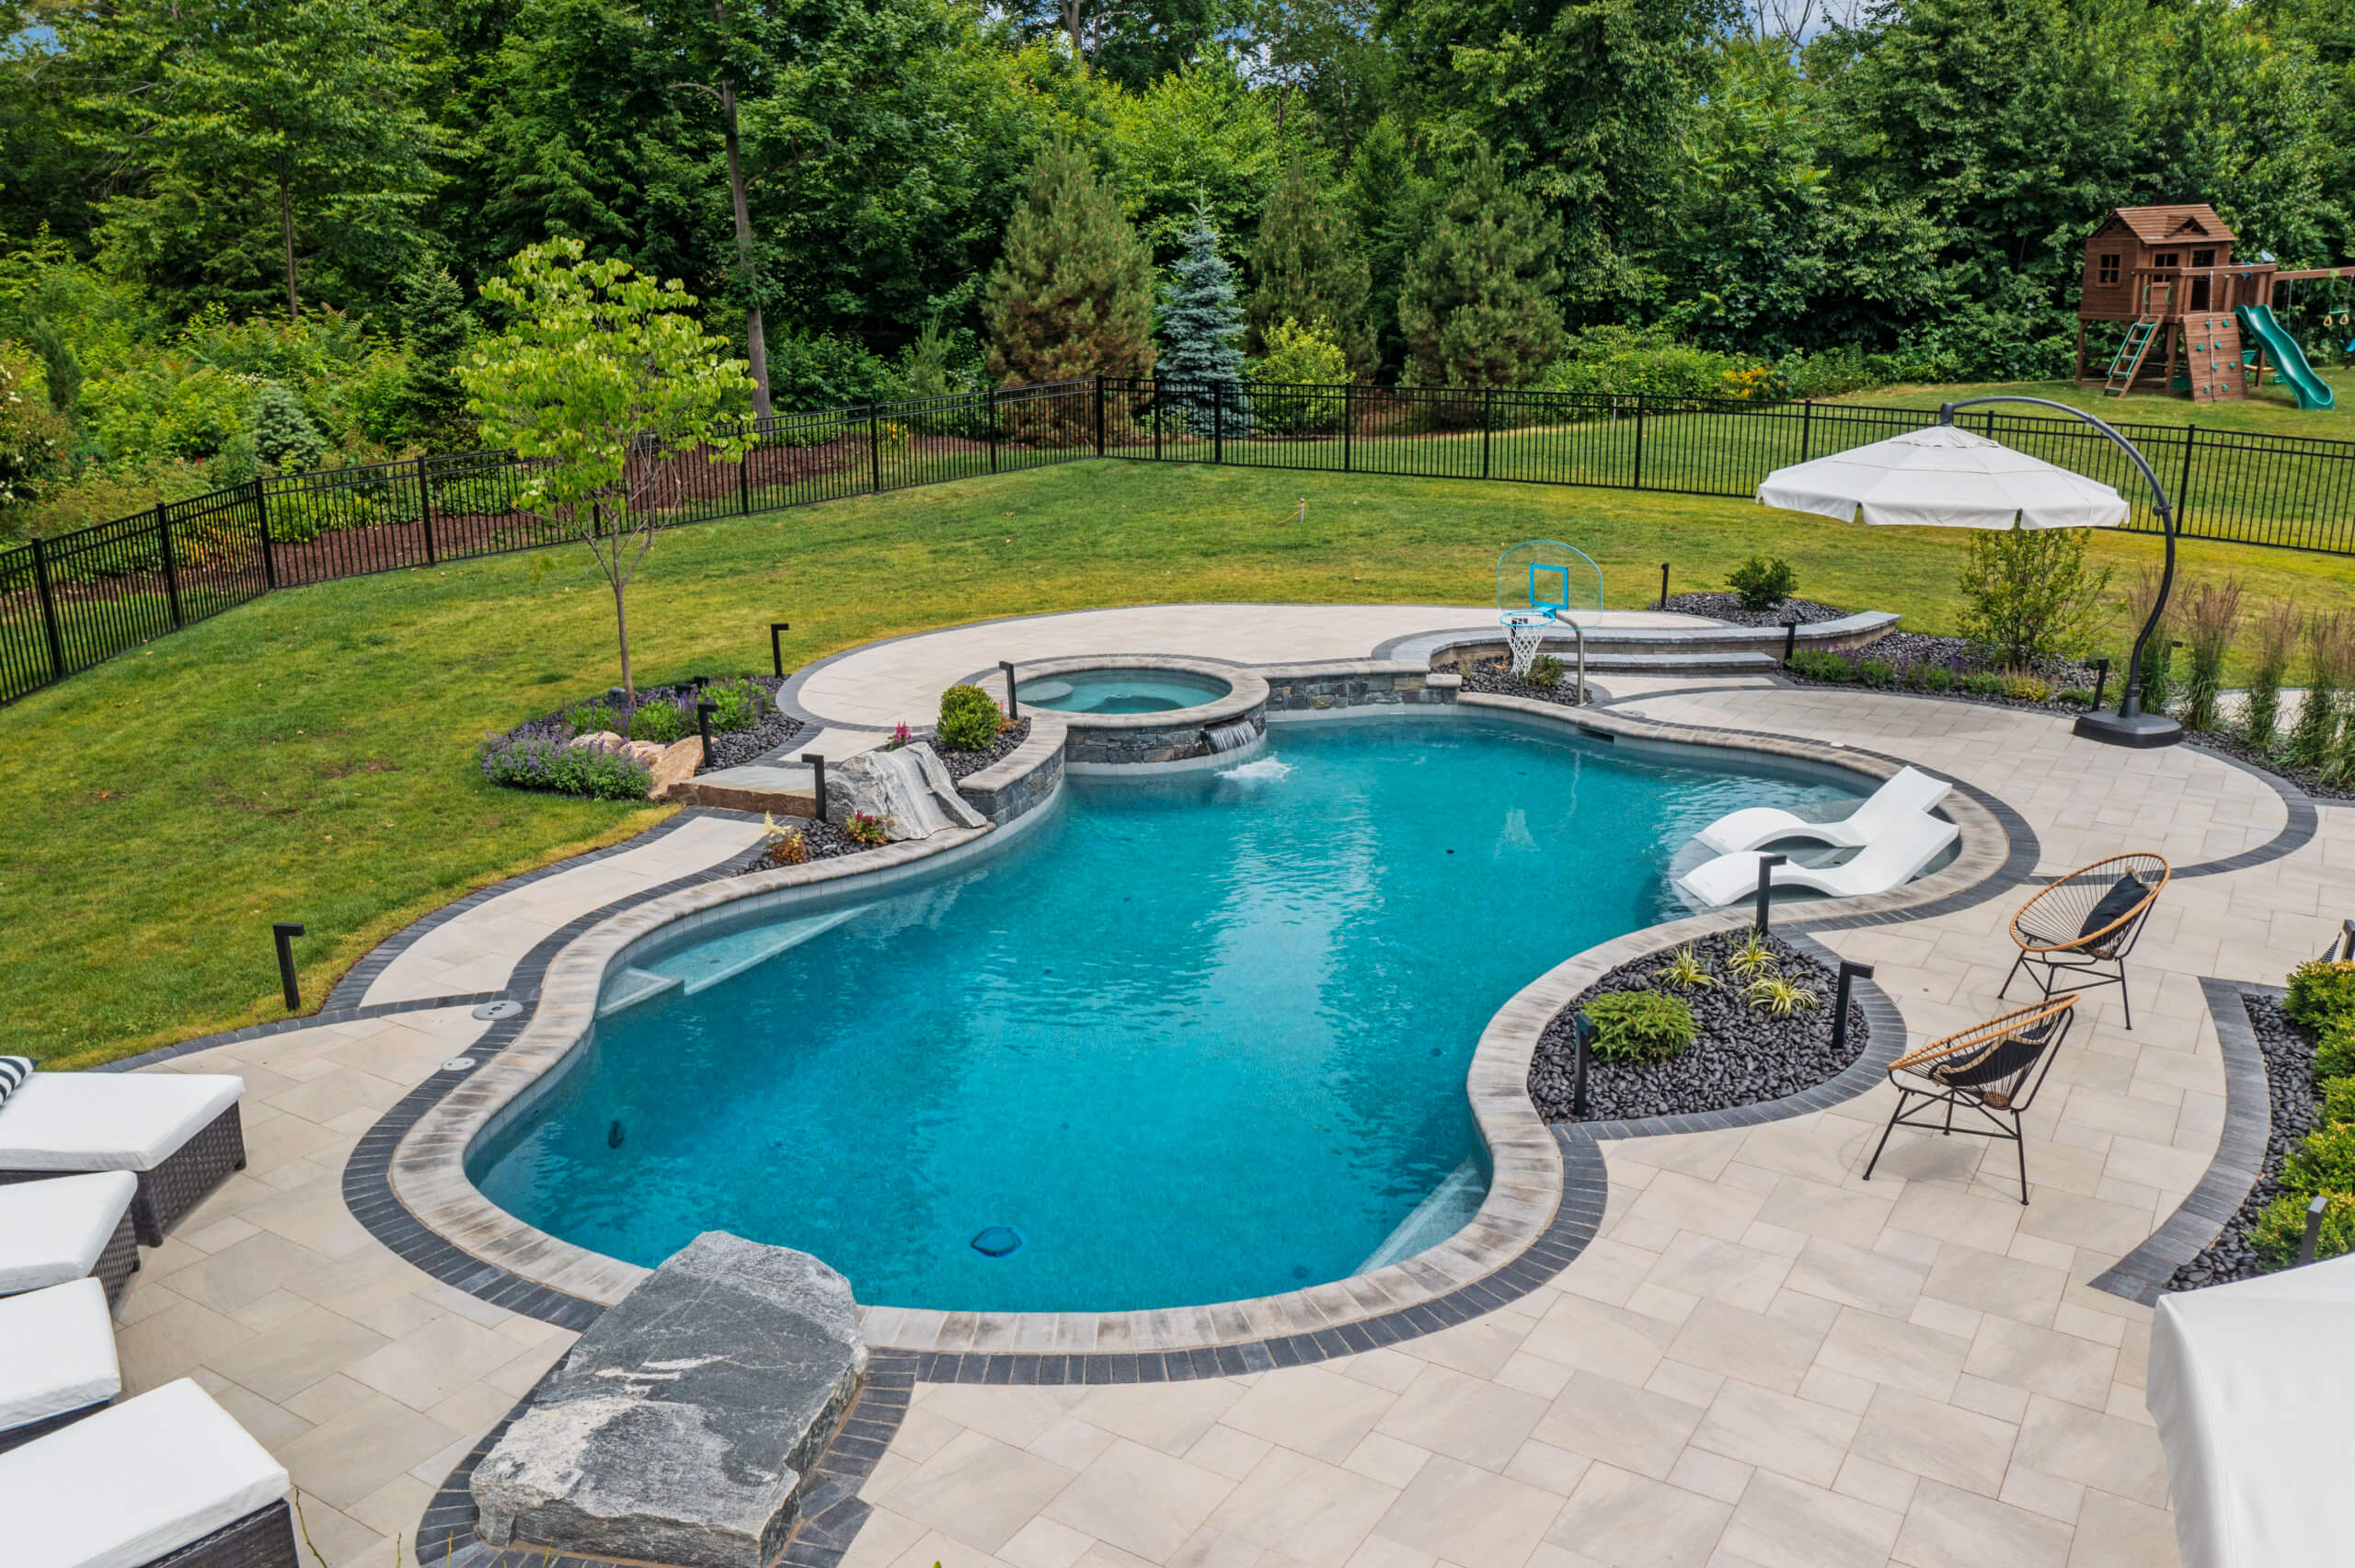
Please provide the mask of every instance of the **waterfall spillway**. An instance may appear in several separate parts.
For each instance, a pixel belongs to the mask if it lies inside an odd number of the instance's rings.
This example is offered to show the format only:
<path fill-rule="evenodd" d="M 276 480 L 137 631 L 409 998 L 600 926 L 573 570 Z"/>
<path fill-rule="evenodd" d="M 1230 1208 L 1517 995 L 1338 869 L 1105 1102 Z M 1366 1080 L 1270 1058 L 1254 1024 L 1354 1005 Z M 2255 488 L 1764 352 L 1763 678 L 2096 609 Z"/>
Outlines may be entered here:
<path fill-rule="evenodd" d="M 1215 754 L 1237 750 L 1251 744 L 1258 738 L 1260 732 L 1246 716 L 1205 727 L 1203 737 L 1211 753 Z"/>

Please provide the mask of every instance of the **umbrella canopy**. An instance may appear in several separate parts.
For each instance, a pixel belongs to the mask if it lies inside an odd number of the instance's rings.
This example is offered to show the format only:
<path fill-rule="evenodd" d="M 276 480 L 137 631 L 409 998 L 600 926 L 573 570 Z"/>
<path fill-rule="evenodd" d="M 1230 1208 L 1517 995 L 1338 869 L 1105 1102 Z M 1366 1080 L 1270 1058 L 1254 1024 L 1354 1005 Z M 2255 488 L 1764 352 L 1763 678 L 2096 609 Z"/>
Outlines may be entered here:
<path fill-rule="evenodd" d="M 2028 529 L 2116 527 L 2127 521 L 2130 506 L 2114 487 L 2006 448 L 1996 441 L 1943 423 L 1775 471 L 1760 485 L 1755 498 L 1769 506 L 1875 524 L 2008 529 L 2016 523 Z"/>

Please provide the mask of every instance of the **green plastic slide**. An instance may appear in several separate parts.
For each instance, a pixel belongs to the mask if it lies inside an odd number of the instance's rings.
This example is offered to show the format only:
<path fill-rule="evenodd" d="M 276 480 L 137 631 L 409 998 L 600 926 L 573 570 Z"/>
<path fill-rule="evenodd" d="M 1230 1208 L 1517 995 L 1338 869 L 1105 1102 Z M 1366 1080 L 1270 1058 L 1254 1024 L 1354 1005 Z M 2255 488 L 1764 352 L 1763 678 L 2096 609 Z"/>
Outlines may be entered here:
<path fill-rule="evenodd" d="M 2265 304 L 2237 307 L 2235 313 L 2244 333 L 2261 344 L 2278 376 L 2292 385 L 2301 409 L 2330 409 L 2336 405 L 2332 389 L 2315 372 L 2298 344 Z"/>

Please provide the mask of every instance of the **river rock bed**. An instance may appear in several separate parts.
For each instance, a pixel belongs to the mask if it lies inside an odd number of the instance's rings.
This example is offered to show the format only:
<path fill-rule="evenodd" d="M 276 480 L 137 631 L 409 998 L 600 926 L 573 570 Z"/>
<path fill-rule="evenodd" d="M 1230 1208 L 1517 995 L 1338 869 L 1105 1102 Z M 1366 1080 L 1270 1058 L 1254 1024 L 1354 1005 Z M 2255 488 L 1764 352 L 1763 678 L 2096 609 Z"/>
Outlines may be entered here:
<path fill-rule="evenodd" d="M 2247 1242 L 2262 1212 L 2278 1194 L 2280 1173 L 2287 1159 L 2312 1130 L 2321 1106 L 2312 1071 L 2315 1039 L 2289 1021 L 2279 1000 L 2244 993 L 2242 999 L 2266 1065 L 2271 1124 L 2259 1177 L 2213 1243 L 2176 1270 L 2163 1288 L 2174 1292 L 2254 1277 L 2269 1271 Z"/>
<path fill-rule="evenodd" d="M 750 729 L 713 735 L 711 764 L 697 769 L 698 773 L 745 764 L 788 743 L 806 727 L 801 722 L 781 712 L 775 705 L 775 696 L 785 681 L 780 678 L 769 675 L 749 676 L 750 683 L 764 693 L 760 722 Z M 691 686 L 677 689 L 692 704 L 693 690 Z"/>
<path fill-rule="evenodd" d="M 1834 1050 L 1831 1035 L 1838 971 L 1771 933 L 1766 941 L 1777 958 L 1777 972 L 1817 991 L 1817 1008 L 1781 1019 L 1745 1001 L 1725 964 L 1745 933 L 1705 936 L 1691 944 L 1717 983 L 1679 993 L 1654 976 L 1676 950 L 1666 948 L 1615 967 L 1559 1012 L 1542 1036 L 1527 1078 L 1530 1095 L 1543 1119 L 1552 1123 L 1571 1121 L 1576 1054 L 1572 1018 L 1584 1004 L 1605 990 L 1658 990 L 1678 996 L 1689 1006 L 1701 1031 L 1693 1047 L 1676 1058 L 1660 1063 L 1590 1062 L 1588 1120 L 1603 1121 L 1708 1111 L 1775 1100 L 1806 1090 L 1835 1075 L 1862 1055 L 1869 1037 L 1862 1009 L 1852 1004 L 1844 1049 Z"/>
<path fill-rule="evenodd" d="M 1574 661 L 1564 659 L 1567 672 L 1562 681 L 1548 687 L 1514 675 L 1507 660 L 1494 659 L 1460 667 L 1464 690 L 1518 697 L 1576 707 Z M 1590 696 L 1593 686 L 1590 680 Z"/>
<path fill-rule="evenodd" d="M 1795 620 L 1801 624 L 1813 624 L 1844 618 L 1850 612 L 1818 601 L 1791 598 L 1766 611 L 1744 610 L 1738 594 L 1727 590 L 1672 594 L 1659 608 L 1669 612 L 1707 617 L 1733 624 L 1752 627 L 1776 627 Z"/>
<path fill-rule="evenodd" d="M 985 750 L 965 751 L 941 750 L 936 740 L 932 743 L 952 779 L 960 781 L 991 766 L 1009 755 L 1028 738 L 1031 727 L 1030 719 L 1024 718 L 1000 733 L 993 746 Z"/>
<path fill-rule="evenodd" d="M 867 847 L 857 843 L 834 824 L 799 817 L 775 818 L 778 827 L 798 830 L 808 850 L 803 861 L 822 860 L 856 853 Z M 773 847 L 765 844 L 755 849 L 748 862 L 740 867 L 739 875 L 762 872 L 798 863 L 777 859 Z"/>

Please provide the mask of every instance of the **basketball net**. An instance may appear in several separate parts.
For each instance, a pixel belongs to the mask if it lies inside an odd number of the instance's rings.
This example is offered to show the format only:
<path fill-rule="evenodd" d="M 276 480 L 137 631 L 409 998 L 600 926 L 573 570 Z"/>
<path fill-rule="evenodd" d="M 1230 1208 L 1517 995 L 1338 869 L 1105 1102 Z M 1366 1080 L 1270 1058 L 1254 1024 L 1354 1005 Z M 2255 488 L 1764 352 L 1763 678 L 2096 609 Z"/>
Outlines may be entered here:
<path fill-rule="evenodd" d="M 1524 680 L 1541 647 L 1545 635 L 1555 620 L 1551 612 L 1541 610 L 1506 612 L 1500 618 L 1510 650 L 1511 673 Z"/>

